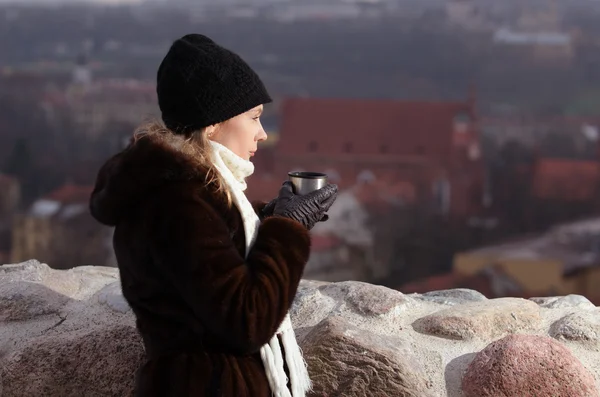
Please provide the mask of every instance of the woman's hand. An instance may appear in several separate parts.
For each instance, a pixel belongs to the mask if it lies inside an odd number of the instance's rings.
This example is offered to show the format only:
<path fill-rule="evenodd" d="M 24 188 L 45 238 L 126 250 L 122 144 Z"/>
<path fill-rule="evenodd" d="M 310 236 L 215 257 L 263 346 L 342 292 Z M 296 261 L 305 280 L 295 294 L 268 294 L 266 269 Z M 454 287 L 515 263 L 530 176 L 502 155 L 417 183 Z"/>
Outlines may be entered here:
<path fill-rule="evenodd" d="M 322 188 L 305 195 L 298 195 L 293 192 L 293 187 L 291 181 L 286 181 L 280 189 L 278 197 L 267 204 L 263 210 L 263 216 L 275 215 L 285 217 L 296 220 L 305 226 L 308 230 L 312 229 L 317 222 L 328 220 L 327 212 L 336 199 L 338 190 L 337 185 L 329 184 Z"/>

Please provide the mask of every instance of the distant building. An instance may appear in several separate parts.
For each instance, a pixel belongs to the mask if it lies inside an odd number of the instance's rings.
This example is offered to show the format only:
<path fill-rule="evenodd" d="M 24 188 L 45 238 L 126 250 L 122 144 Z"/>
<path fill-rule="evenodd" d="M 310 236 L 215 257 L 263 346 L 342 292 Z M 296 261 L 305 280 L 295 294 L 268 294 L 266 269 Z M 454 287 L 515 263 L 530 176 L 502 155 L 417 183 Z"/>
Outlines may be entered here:
<path fill-rule="evenodd" d="M 501 146 L 510 141 L 516 141 L 528 147 L 534 147 L 544 140 L 553 133 L 570 137 L 574 141 L 579 141 L 583 145 L 587 142 L 586 146 L 590 146 L 591 142 L 598 141 L 598 132 L 600 125 L 600 118 L 594 117 L 566 117 L 562 116 L 554 117 L 529 117 L 518 115 L 511 115 L 502 117 L 485 117 L 480 119 L 480 126 L 483 134 L 497 145 Z M 595 148 L 596 144 L 592 144 L 594 155 L 598 152 Z"/>
<path fill-rule="evenodd" d="M 464 288 L 474 290 L 481 293 L 489 298 L 510 297 L 518 297 L 527 298 L 531 297 L 515 279 L 505 272 L 501 268 L 492 266 L 483 269 L 472 275 L 466 275 L 454 273 L 448 273 L 437 275 L 398 286 L 398 290 L 405 294 L 420 293 L 424 293 L 443 290 Z"/>
<path fill-rule="evenodd" d="M 600 196 L 600 161 L 552 158 L 540 158 L 534 163 L 533 176 L 532 196 L 538 199 L 580 203 L 591 202 Z"/>
<path fill-rule="evenodd" d="M 85 87 L 89 87 L 92 83 L 92 72 L 85 58 L 86 57 L 81 56 L 78 60 L 73 70 L 72 81 L 73 85 L 79 85 Z"/>
<path fill-rule="evenodd" d="M 531 45 L 554 46 L 569 46 L 572 40 L 568 34 L 557 32 L 520 32 L 505 28 L 501 28 L 494 33 L 494 42 L 499 43 L 518 45 Z"/>
<path fill-rule="evenodd" d="M 353 246 L 346 244 L 337 237 L 328 235 L 316 235 L 312 237 L 311 250 L 311 255 L 303 274 L 303 278 L 313 280 L 334 282 L 350 280 L 368 280 L 364 258 L 364 251 Z"/>
<path fill-rule="evenodd" d="M 571 61 L 575 55 L 575 46 L 570 34 L 557 31 L 528 32 L 516 31 L 506 28 L 500 28 L 494 33 L 493 42 L 496 44 L 515 46 L 525 46 L 531 48 L 534 59 L 542 61 Z"/>
<path fill-rule="evenodd" d="M 19 181 L 15 178 L 0 173 L 0 219 L 6 218 L 17 211 L 19 207 L 21 199 L 21 187 Z"/>
<path fill-rule="evenodd" d="M 522 31 L 531 32 L 558 31 L 562 23 L 561 18 L 561 12 L 557 4 L 558 0 L 547 0 L 535 6 L 527 2 L 522 2 L 516 22 L 516 29 Z"/>
<path fill-rule="evenodd" d="M 21 191 L 19 181 L 15 178 L 0 174 L 0 264 L 7 263 L 10 261 L 10 255 L 12 236 L 12 227 L 14 214 L 18 211 L 21 201 Z"/>
<path fill-rule="evenodd" d="M 89 198 L 92 191 L 92 186 L 79 186 L 67 184 L 46 196 L 35 201 L 26 213 L 17 216 L 13 226 L 12 240 L 11 261 L 16 263 L 30 259 L 37 259 L 46 263 L 55 268 L 69 268 L 85 265 L 108 265 L 112 264 L 111 229 L 98 224 L 91 216 L 88 209 Z"/>
<path fill-rule="evenodd" d="M 600 300 L 600 292 L 597 287 L 600 283 L 600 218 L 592 218 L 583 221 L 560 225 L 552 228 L 544 234 L 507 243 L 478 249 L 457 254 L 455 257 L 453 270 L 456 275 L 473 276 L 487 269 L 509 276 L 513 281 L 513 285 L 519 285 L 521 296 L 535 296 L 581 294 L 596 301 Z"/>
<path fill-rule="evenodd" d="M 340 189 L 340 194 L 327 222 L 316 225 L 312 232 L 316 244 L 305 272 L 307 278 L 334 281 L 349 279 L 377 282 L 390 277 L 397 277 L 399 249 L 403 250 L 404 262 L 419 261 L 421 270 L 413 272 L 405 266 L 400 272 L 417 273 L 439 266 L 439 258 L 450 259 L 444 248 L 432 249 L 422 241 L 430 237 L 427 230 L 436 222 L 437 228 L 468 228 L 470 218 L 481 212 L 484 201 L 484 167 L 479 145 L 479 124 L 472 99 L 462 102 L 416 102 L 392 100 L 289 98 L 283 102 L 277 140 L 259 151 L 255 163 L 256 173 L 249 179 L 247 194 L 251 200 L 270 200 L 276 196 L 289 171 L 300 170 L 324 172 Z M 419 228 L 417 233 L 406 234 L 412 228 Z"/>
<path fill-rule="evenodd" d="M 313 239 L 310 258 L 305 270 L 305 278 L 329 281 L 358 280 L 371 282 L 388 278 L 392 270 L 393 254 L 392 239 L 383 238 L 382 234 L 393 233 L 393 229 L 381 222 L 381 217 L 387 217 L 393 222 L 407 221 L 395 216 L 394 211 L 412 200 L 410 186 L 389 186 L 373 181 L 365 181 L 340 192 L 335 204 L 328 213 L 330 220 L 316 224 L 312 231 Z"/>
<path fill-rule="evenodd" d="M 341 188 L 348 188 L 363 182 L 373 182 L 389 186 L 408 184 L 413 186 L 413 200 L 433 205 L 436 211 L 457 218 L 464 218 L 477 211 L 481 205 L 484 170 L 480 151 L 478 121 L 472 102 L 418 102 L 383 100 L 293 98 L 285 101 L 282 110 L 282 122 L 278 141 L 273 152 L 273 169 L 270 173 L 278 182 L 292 170 L 306 170 L 326 172 L 332 176 Z"/>
<path fill-rule="evenodd" d="M 450 25 L 457 26 L 466 30 L 489 30 L 492 25 L 490 21 L 487 21 L 480 5 L 476 1 L 470 0 L 451 0 L 446 2 L 446 17 Z"/>
<path fill-rule="evenodd" d="M 87 135 L 91 138 L 97 137 L 113 125 L 130 125 L 132 129 L 145 120 L 159 117 L 155 87 L 153 83 L 130 79 L 106 79 L 104 80 L 97 80 L 88 84 L 77 83 L 71 85 L 65 94 L 54 93 L 46 95 L 42 102 L 42 107 L 46 113 L 47 119 L 51 122 L 57 119 L 57 115 L 62 113 L 70 117 L 82 133 Z M 79 80 L 86 78 L 80 76 Z"/>

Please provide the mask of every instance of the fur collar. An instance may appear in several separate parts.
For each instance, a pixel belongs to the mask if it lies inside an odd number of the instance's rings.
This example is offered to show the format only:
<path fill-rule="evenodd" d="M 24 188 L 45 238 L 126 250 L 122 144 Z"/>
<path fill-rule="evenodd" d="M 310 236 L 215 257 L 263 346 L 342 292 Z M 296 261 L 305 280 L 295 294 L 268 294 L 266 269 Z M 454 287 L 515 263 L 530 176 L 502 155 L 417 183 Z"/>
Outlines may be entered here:
<path fill-rule="evenodd" d="M 90 210 L 92 214 L 99 222 L 114 227 L 133 205 L 139 205 L 147 196 L 169 184 L 180 182 L 197 180 L 200 185 L 206 185 L 208 169 L 197 160 L 197 148 L 182 136 L 169 133 L 150 132 L 135 135 L 125 149 L 108 160 L 99 171 L 95 187 L 90 200 Z M 214 184 L 206 188 L 215 188 Z"/>

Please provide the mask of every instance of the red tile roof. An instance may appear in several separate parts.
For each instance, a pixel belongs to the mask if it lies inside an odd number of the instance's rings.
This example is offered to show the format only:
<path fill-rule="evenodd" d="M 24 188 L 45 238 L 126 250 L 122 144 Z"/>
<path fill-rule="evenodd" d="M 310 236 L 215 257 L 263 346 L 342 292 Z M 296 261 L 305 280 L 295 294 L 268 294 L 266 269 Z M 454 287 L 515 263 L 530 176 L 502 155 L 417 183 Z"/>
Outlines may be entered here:
<path fill-rule="evenodd" d="M 282 108 L 282 125 L 280 131 L 281 137 L 277 150 L 279 155 L 306 153 L 309 145 L 316 147 L 316 152 L 333 154 L 344 153 L 345 148 L 354 153 L 366 154 L 423 155 L 446 161 L 452 146 L 455 116 L 464 113 L 472 115 L 472 110 L 470 104 L 457 102 L 415 102 L 391 100 L 323 99 L 307 98 L 292 98 L 285 101 Z"/>
<path fill-rule="evenodd" d="M 589 161 L 566 159 L 549 159 L 548 158 L 538 160 L 534 167 L 533 178 L 533 194 L 535 198 L 550 199 L 557 199 L 571 201 L 583 201 L 592 199 L 596 195 L 596 191 L 600 177 L 600 163 L 595 161 Z"/>

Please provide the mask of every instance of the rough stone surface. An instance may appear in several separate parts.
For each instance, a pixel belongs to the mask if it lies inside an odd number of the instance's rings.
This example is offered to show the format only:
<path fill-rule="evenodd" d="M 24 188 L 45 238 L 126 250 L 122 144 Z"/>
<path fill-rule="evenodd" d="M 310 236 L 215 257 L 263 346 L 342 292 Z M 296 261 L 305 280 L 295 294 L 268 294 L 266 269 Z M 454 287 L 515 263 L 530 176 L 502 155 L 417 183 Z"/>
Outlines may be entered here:
<path fill-rule="evenodd" d="M 24 349 L 8 356 L 3 362 L 2 378 L 4 387 L 3 396 L 23 396 L 71 397 L 90 396 L 132 396 L 134 374 L 137 367 L 141 364 L 143 357 L 143 348 L 134 326 L 117 326 L 85 332 L 76 332 L 39 338 Z"/>
<path fill-rule="evenodd" d="M 68 297 L 52 290 L 41 284 L 21 281 L 17 281 L 0 285 L 0 321 L 22 321 L 31 320 L 37 317 L 52 314 L 58 314 L 69 299 Z"/>
<path fill-rule="evenodd" d="M 121 313 L 128 313 L 131 309 L 127 302 L 123 296 L 120 284 L 120 282 L 114 282 L 107 285 L 95 295 L 98 302 L 99 303 L 106 306 L 111 309 Z"/>
<path fill-rule="evenodd" d="M 320 288 L 322 292 L 328 295 L 333 296 L 344 294 L 344 299 L 352 309 L 358 313 L 369 316 L 372 315 L 383 315 L 389 313 L 402 305 L 406 305 L 409 301 L 405 296 L 397 291 L 381 286 L 376 286 L 361 282 L 341 282 L 331 286 L 323 286 Z"/>
<path fill-rule="evenodd" d="M 311 282 L 300 286 L 297 292 L 295 303 L 291 310 L 292 319 L 296 327 L 311 327 L 316 325 L 330 314 L 332 310 L 338 306 L 338 302 L 333 298 L 323 294 L 318 287 L 321 286 Z"/>
<path fill-rule="evenodd" d="M 420 299 L 451 306 L 458 304 L 462 304 L 470 302 L 478 302 L 488 300 L 484 295 L 477 291 L 469 289 L 452 289 L 450 290 L 431 291 L 420 295 L 416 294 L 417 298 Z"/>
<path fill-rule="evenodd" d="M 445 338 L 461 340 L 469 340 L 475 338 L 490 338 L 524 330 L 531 331 L 540 325 L 541 319 L 538 306 L 534 303 L 523 299 L 515 298 L 502 298 L 489 301 L 469 303 L 440 311 L 418 320 L 413 324 L 416 331 Z"/>
<path fill-rule="evenodd" d="M 600 347 L 600 309 L 596 309 L 583 313 L 572 313 L 560 319 L 553 324 L 550 330 L 550 335 L 560 340 L 560 339 L 572 341 L 585 342 L 589 343 L 597 347 Z"/>
<path fill-rule="evenodd" d="M 380 396 L 417 397 L 424 397 L 429 395 L 424 371 L 407 341 L 396 337 L 378 336 L 349 324 L 341 318 L 332 317 L 323 321 L 310 332 L 304 342 L 304 352 L 314 384 L 313 396 L 363 397 L 375 390 Z"/>
<path fill-rule="evenodd" d="M 571 294 L 563 297 L 545 297 L 531 298 L 531 300 L 539 304 L 541 307 L 546 308 L 556 309 L 563 308 L 577 308 L 590 309 L 595 307 L 594 304 L 585 297 L 580 295 Z"/>
<path fill-rule="evenodd" d="M 406 295 L 390 289 L 357 282 L 331 283 L 303 280 L 291 311 L 293 323 L 315 385 L 315 396 L 405 396 L 462 397 L 463 376 L 476 355 L 497 339 L 511 333 L 554 337 L 557 344 L 565 346 L 581 363 L 581 367 L 571 366 L 581 379 L 586 379 L 585 370 L 591 372 L 597 384 L 600 379 L 600 348 L 597 341 L 598 308 L 591 308 L 582 298 L 556 297 L 537 302 L 519 299 L 488 299 L 473 290 L 452 290 Z M 130 396 L 134 373 L 143 353 L 132 312 L 122 296 L 117 268 L 83 267 L 70 270 L 54 270 L 36 261 L 0 267 L 0 397 L 57 396 Z"/>
<path fill-rule="evenodd" d="M 464 397 L 509 397 L 513 396 L 526 397 L 596 397 L 600 395 L 594 377 L 568 349 L 558 342 L 548 337 L 532 335 L 512 335 L 492 343 L 476 356 L 469 366 L 462 382 Z"/>

